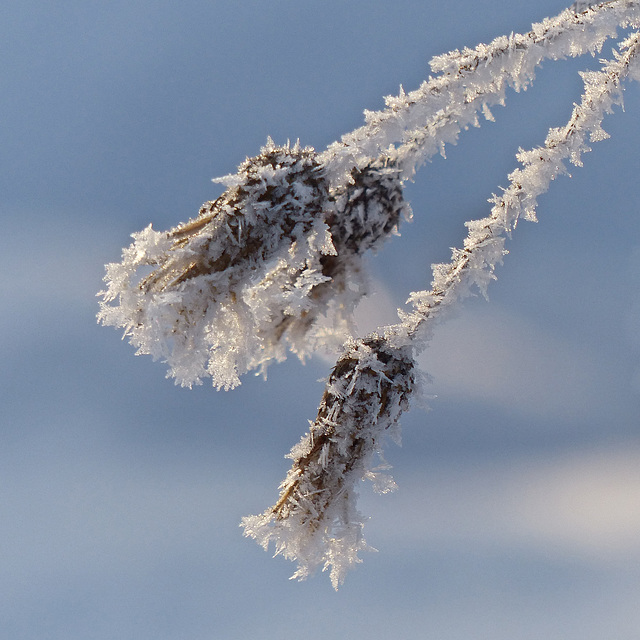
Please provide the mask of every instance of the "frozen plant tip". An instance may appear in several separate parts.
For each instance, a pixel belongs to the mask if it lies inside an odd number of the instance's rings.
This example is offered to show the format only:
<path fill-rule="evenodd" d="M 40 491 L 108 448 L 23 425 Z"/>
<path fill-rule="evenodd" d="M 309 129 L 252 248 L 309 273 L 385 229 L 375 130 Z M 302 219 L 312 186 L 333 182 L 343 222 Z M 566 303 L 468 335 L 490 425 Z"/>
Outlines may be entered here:
<path fill-rule="evenodd" d="M 316 419 L 311 425 L 309 431 L 287 456 L 293 460 L 292 467 L 281 486 L 281 494 L 276 504 L 261 515 L 246 517 L 242 523 L 246 535 L 253 537 L 266 549 L 271 541 L 275 542 L 276 553 L 296 561 L 299 567 L 293 577 L 306 578 L 319 566 L 330 570 L 331 580 L 335 588 L 343 582 L 346 571 L 358 562 L 358 551 L 368 549 L 361 532 L 365 522 L 356 507 L 357 484 L 364 478 L 371 480 L 378 492 L 384 493 L 395 488 L 392 478 L 382 472 L 386 468 L 382 454 L 382 445 L 386 437 L 397 438 L 398 418 L 408 407 L 408 401 L 415 385 L 414 361 L 409 347 L 393 347 L 389 336 L 372 335 L 363 339 L 349 342 L 328 379 Z"/>
<path fill-rule="evenodd" d="M 302 358 L 333 334 L 337 345 L 347 336 L 351 311 L 366 289 L 361 267 L 362 255 L 394 232 L 402 217 L 408 215 L 397 173 L 392 166 L 372 161 L 361 170 L 353 170 L 346 184 L 331 188 L 313 149 L 294 146 L 277 147 L 270 140 L 259 156 L 245 160 L 236 174 L 218 180 L 229 186 L 217 200 L 203 204 L 197 217 L 166 232 L 157 232 L 150 227 L 133 235 L 134 243 L 123 252 L 123 262 L 108 264 L 99 319 L 102 323 L 122 328 L 140 354 L 149 354 L 168 363 L 169 373 L 180 385 L 189 386 L 210 375 L 216 387 L 228 389 L 240 384 L 239 375 L 254 369 L 263 370 L 269 362 L 285 359 L 287 346 Z M 333 324 L 322 322 L 327 315 Z"/>
<path fill-rule="evenodd" d="M 239 383 L 238 376 L 270 359 L 283 357 L 279 339 L 284 331 L 287 317 L 299 320 L 305 313 L 305 296 L 311 288 L 327 279 L 321 275 L 320 256 L 335 253 L 323 217 L 328 198 L 323 172 L 310 149 L 279 147 L 269 144 L 258 157 L 248 159 L 240 166 L 237 175 L 228 177 L 229 187 L 221 197 L 202 206 L 198 217 L 167 232 L 156 232 L 150 227 L 134 235 L 134 243 L 123 252 L 123 262 L 107 265 L 107 288 L 99 317 L 103 323 L 123 328 L 139 351 L 167 361 L 170 373 L 182 385 L 190 386 L 209 375 L 217 387 L 231 388 Z"/>
<path fill-rule="evenodd" d="M 351 311 L 367 290 L 363 264 L 366 253 L 377 250 L 411 212 L 403 196 L 403 185 L 423 162 L 456 139 L 463 129 L 478 123 L 478 112 L 493 120 L 489 106 L 504 103 L 506 87 L 527 88 L 542 60 L 597 53 L 620 28 L 640 28 L 640 0 L 612 0 L 595 4 L 577 2 L 558 16 L 534 25 L 529 33 L 498 38 L 491 43 L 438 56 L 431 63 L 436 74 L 415 91 L 387 99 L 387 109 L 366 115 L 367 123 L 319 153 L 299 145 L 278 147 L 270 141 L 256 157 L 247 159 L 234 175 L 222 179 L 229 188 L 220 198 L 203 206 L 198 217 L 167 232 L 155 232 L 151 226 L 135 235 L 121 262 L 108 265 L 99 321 L 121 328 L 140 352 L 166 361 L 176 382 L 190 387 L 209 375 L 218 389 L 235 387 L 244 373 L 283 359 L 288 349 L 302 358 L 317 347 L 342 343 L 342 351 L 328 379 L 315 422 L 289 455 L 293 463 L 275 504 L 261 514 L 243 518 L 244 534 L 298 564 L 294 577 L 304 579 L 320 567 L 329 570 L 335 589 L 343 582 L 346 572 L 360 561 L 358 553 L 369 548 L 363 536 L 364 518 L 355 506 L 360 481 L 369 479 L 382 494 L 394 488 L 382 451 L 385 438 L 399 439 L 399 416 L 406 410 L 417 386 L 416 355 L 427 346 L 432 327 L 450 307 L 474 292 L 484 294 L 506 252 L 505 243 L 520 219 L 536 221 L 537 199 L 570 162 L 579 167 L 589 144 L 608 137 L 601 125 L 605 114 L 622 101 L 622 83 L 626 78 L 639 79 L 640 34 L 631 33 L 599 71 L 582 73 L 586 89 L 565 127 L 550 129 L 543 146 L 516 155 L 522 166 L 509 174 L 509 186 L 491 199 L 492 209 L 486 218 L 470 221 L 462 249 L 454 249 L 450 263 L 433 265 L 431 289 L 410 294 L 410 310 L 400 312 L 399 322 L 359 339 L 349 336 Z"/>

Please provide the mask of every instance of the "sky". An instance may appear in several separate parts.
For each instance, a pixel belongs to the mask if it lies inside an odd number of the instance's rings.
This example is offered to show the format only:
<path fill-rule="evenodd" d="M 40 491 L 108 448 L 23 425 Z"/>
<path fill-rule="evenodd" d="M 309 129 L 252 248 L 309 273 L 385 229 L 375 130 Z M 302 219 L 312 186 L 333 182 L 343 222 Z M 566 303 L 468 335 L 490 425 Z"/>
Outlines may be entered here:
<path fill-rule="evenodd" d="M 640 229 L 637 149 L 640 143 L 640 88 L 632 84 L 604 127 L 611 135 L 539 200 L 538 223 L 519 223 L 487 300 L 474 297 L 438 328 L 419 365 L 431 378 L 422 404 L 403 416 L 403 447 L 390 443 L 385 451 L 400 489 L 382 497 L 363 485 L 359 507 L 370 517 L 364 534 L 373 548 L 336 594 L 323 573 L 301 583 L 287 580 L 296 567 L 241 536 L 240 519 L 272 505 L 288 466 L 284 456 L 313 420 L 331 362 L 317 356 L 303 365 L 293 357 L 270 368 L 267 381 L 247 375 L 241 387 L 225 394 L 205 385 L 184 390 L 165 378 L 165 369 L 95 321 L 105 263 L 118 260 L 132 233 L 150 224 L 163 230 L 196 215 L 201 204 L 221 194 L 211 178 L 232 172 L 271 137 L 278 143 L 297 139 L 320 150 L 363 122 L 362 110 L 383 108 L 383 96 L 415 88 L 428 76 L 430 57 L 517 31 L 565 8 L 564 0 L 515 3 L 510 0 L 394 0 L 231 2 L 211 0 L 46 3 L 27 0 L 0 7 L 0 150 L 0 209 L 5 239 L 0 257 L 0 639 L 5 640 L 197 640 L 261 638 L 425 638 L 429 640 L 637 639 L 640 631 Z M 582 90 L 578 70 L 598 67 L 598 60 L 546 61 L 530 91 L 508 94 L 506 106 L 494 109 L 495 120 L 463 133 L 458 144 L 422 168 L 405 192 L 415 215 L 369 264 L 374 292 L 356 313 L 362 334 L 393 320 L 410 292 L 429 285 L 431 263 L 446 261 L 465 236 L 464 221 L 488 215 L 490 195 L 506 185 L 518 149 L 541 144 L 549 127 L 563 125 Z"/>

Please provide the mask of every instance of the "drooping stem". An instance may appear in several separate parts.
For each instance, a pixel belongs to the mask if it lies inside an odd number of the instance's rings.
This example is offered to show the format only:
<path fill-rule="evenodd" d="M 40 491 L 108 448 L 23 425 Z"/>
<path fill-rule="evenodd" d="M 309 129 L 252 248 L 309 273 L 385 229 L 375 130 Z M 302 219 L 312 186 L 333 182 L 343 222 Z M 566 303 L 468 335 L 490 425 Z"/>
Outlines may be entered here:
<path fill-rule="evenodd" d="M 434 265 L 434 278 L 431 291 L 412 292 L 410 299 L 415 311 L 405 316 L 403 324 L 411 337 L 418 337 L 423 327 L 434 318 L 442 308 L 469 294 L 473 285 L 485 294 L 488 283 L 495 278 L 493 272 L 503 253 L 504 240 L 515 228 L 519 219 L 534 220 L 538 197 L 547 191 L 552 180 L 566 171 L 565 163 L 567 159 L 577 166 L 581 165 L 581 154 L 590 151 L 587 141 L 594 142 L 608 137 L 601 124 L 605 114 L 610 113 L 613 105 L 622 103 L 622 81 L 637 70 L 640 47 L 640 35 L 634 32 L 621 46 L 623 52 L 607 63 L 601 71 L 582 73 L 585 84 L 585 92 L 580 103 L 575 106 L 568 122 L 564 127 L 550 129 L 543 147 L 518 153 L 518 160 L 524 165 L 509 174 L 509 185 L 502 195 L 493 197 L 494 205 L 488 217 L 467 223 L 469 231 L 462 249 L 454 249 L 451 263 Z"/>

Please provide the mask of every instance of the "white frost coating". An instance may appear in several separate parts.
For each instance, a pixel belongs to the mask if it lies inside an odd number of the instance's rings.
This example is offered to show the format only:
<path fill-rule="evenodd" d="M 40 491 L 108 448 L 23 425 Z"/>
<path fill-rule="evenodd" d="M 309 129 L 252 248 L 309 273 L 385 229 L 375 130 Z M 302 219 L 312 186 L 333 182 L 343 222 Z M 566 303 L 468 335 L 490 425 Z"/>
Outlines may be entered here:
<path fill-rule="evenodd" d="M 122 262 L 108 264 L 99 319 L 103 324 L 122 328 L 138 352 L 166 362 L 177 383 L 189 387 L 210 376 L 216 388 L 230 389 L 240 384 L 240 375 L 252 370 L 263 371 L 270 362 L 284 360 L 288 348 L 302 359 L 320 346 L 338 348 L 350 333 L 352 311 L 367 289 L 362 264 L 365 251 L 375 250 L 396 230 L 401 218 L 410 216 L 408 205 L 404 202 L 398 172 L 392 164 L 373 161 L 352 175 L 349 184 L 330 190 L 325 171 L 312 148 L 278 147 L 270 141 L 256 157 L 247 159 L 239 168 L 238 175 L 223 178 L 230 188 L 219 198 L 202 206 L 197 218 L 162 233 L 149 228 L 133 235 L 134 243 L 123 251 Z"/>
<path fill-rule="evenodd" d="M 456 140 L 462 128 L 477 124 L 478 112 L 492 120 L 490 105 L 503 103 L 507 85 L 517 90 L 529 85 L 541 60 L 595 53 L 621 28 L 640 26 L 640 0 L 613 0 L 590 6 L 581 1 L 558 16 L 533 25 L 531 33 L 499 38 L 490 44 L 438 56 L 431 63 L 436 76 L 411 93 L 387 99 L 387 110 L 367 114 L 367 124 L 318 154 L 313 149 L 267 144 L 258 156 L 246 160 L 235 175 L 222 179 L 229 188 L 218 200 L 204 204 L 196 218 L 164 233 L 148 228 L 135 234 L 120 263 L 108 265 L 99 321 L 122 329 L 139 351 L 168 362 L 170 375 L 187 387 L 209 376 L 218 388 L 234 388 L 242 374 L 284 358 L 288 349 L 301 356 L 348 333 L 351 311 L 366 289 L 362 256 L 379 248 L 411 212 L 403 197 L 403 185 L 421 163 Z M 505 242 L 520 219 L 536 220 L 537 199 L 570 162 L 579 167 L 589 144 L 608 137 L 601 125 L 604 115 L 622 101 L 622 79 L 640 79 L 638 34 L 632 34 L 600 72 L 584 72 L 585 92 L 566 127 L 550 130 L 543 147 L 517 154 L 522 166 L 509 175 L 509 187 L 494 199 L 489 217 L 467 223 L 468 233 L 462 249 L 454 249 L 451 263 L 434 265 L 432 289 L 410 294 L 410 310 L 400 313 L 400 322 L 360 339 L 349 338 L 328 380 L 318 413 L 308 432 L 291 451 L 292 466 L 276 504 L 262 514 L 243 519 L 245 534 L 299 564 L 294 577 L 305 578 L 321 567 L 329 570 L 336 589 L 367 547 L 362 534 L 364 519 L 355 506 L 359 480 L 369 479 L 381 493 L 395 488 L 381 454 L 385 436 L 399 437 L 398 420 L 417 387 L 414 356 L 427 345 L 432 326 L 450 306 L 479 290 L 484 296 L 505 253 Z"/>
<path fill-rule="evenodd" d="M 628 76 L 636 79 L 639 74 L 640 35 L 635 33 L 621 44 L 621 53 L 604 65 L 602 71 L 584 73 L 585 91 L 566 126 L 550 130 L 543 146 L 517 155 L 523 166 L 509 175 L 510 185 L 500 197 L 494 195 L 492 211 L 487 218 L 467 223 L 468 233 L 463 249 L 454 249 L 451 263 L 434 265 L 432 290 L 411 293 L 412 311 L 401 314 L 401 322 L 346 347 L 328 381 L 318 415 L 309 432 L 291 452 L 294 463 L 281 488 L 279 502 L 262 514 L 243 519 L 245 535 L 255 538 L 265 549 L 273 540 L 277 553 L 299 563 L 294 577 L 305 578 L 320 566 L 331 569 L 331 580 L 335 589 L 344 579 L 345 572 L 359 562 L 358 552 L 367 548 L 362 532 L 364 521 L 355 504 L 358 480 L 376 478 L 371 467 L 376 454 L 381 455 L 382 442 L 388 430 L 394 429 L 415 388 L 414 358 L 427 344 L 432 325 L 449 306 L 478 290 L 484 295 L 505 252 L 504 243 L 520 219 L 534 220 L 538 196 L 547 191 L 551 181 L 565 171 L 566 159 L 579 166 L 581 154 L 590 150 L 588 143 L 606 138 L 601 125 L 604 115 L 622 101 L 622 80 Z M 327 439 L 334 450 L 332 463 L 324 448 Z M 354 375 L 365 368 L 368 375 Z"/>
<path fill-rule="evenodd" d="M 546 59 L 558 59 L 598 53 L 607 39 L 615 36 L 620 27 L 640 27 L 640 10 L 638 0 L 615 0 L 597 4 L 589 8 L 579 7 L 567 9 L 557 16 L 532 25 L 531 32 L 499 37 L 489 44 L 480 44 L 474 49 L 457 50 L 433 58 L 430 64 L 433 72 L 439 74 L 424 82 L 417 90 L 385 98 L 387 109 L 380 112 L 366 112 L 367 124 L 329 146 L 321 158 L 329 165 L 332 179 L 338 181 L 368 158 L 382 156 L 392 159 L 402 168 L 404 180 L 412 178 L 415 171 L 425 160 L 443 151 L 445 143 L 455 144 L 461 131 L 471 125 L 479 126 L 477 113 L 486 111 L 490 105 L 504 104 L 506 87 L 510 86 L 517 91 L 527 88 L 535 77 L 535 69 Z"/>

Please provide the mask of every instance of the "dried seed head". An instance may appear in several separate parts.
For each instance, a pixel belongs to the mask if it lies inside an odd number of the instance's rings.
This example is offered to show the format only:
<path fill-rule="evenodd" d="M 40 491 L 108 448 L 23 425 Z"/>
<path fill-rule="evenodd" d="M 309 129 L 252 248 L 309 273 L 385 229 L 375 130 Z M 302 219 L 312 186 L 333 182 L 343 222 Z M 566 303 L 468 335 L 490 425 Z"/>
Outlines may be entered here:
<path fill-rule="evenodd" d="M 305 578 L 321 565 L 330 569 L 334 587 L 341 583 L 346 571 L 358 560 L 357 552 L 368 548 L 362 536 L 363 520 L 355 507 L 356 485 L 363 478 L 372 479 L 377 490 L 384 492 L 394 489 L 393 479 L 374 468 L 376 457 L 382 458 L 382 444 L 386 436 L 397 437 L 398 420 L 401 413 L 408 408 L 409 398 L 415 387 L 414 361 L 409 347 L 391 347 L 388 336 L 373 335 L 351 343 L 337 363 L 328 379 L 317 417 L 307 433 L 289 455 L 293 460 L 292 467 L 282 484 L 280 497 L 274 506 L 259 516 L 251 516 L 243 520 L 245 535 L 256 538 L 265 548 L 274 540 L 277 552 L 299 563 L 295 577 Z"/>
<path fill-rule="evenodd" d="M 236 386 L 239 375 L 271 360 L 285 358 L 281 341 L 283 316 L 303 317 L 309 305 L 305 299 L 312 288 L 327 279 L 321 272 L 320 256 L 335 252 L 324 220 L 326 207 L 331 206 L 327 184 L 313 148 L 279 147 L 269 143 L 259 155 L 244 162 L 221 197 L 204 205 L 195 219 L 163 233 L 148 228 L 134 235 L 134 243 L 124 251 L 122 263 L 107 265 L 107 286 L 99 319 L 105 324 L 122 327 L 140 353 L 147 353 L 167 361 L 176 382 L 190 386 L 209 374 L 218 388 Z"/>
<path fill-rule="evenodd" d="M 367 289 L 362 272 L 362 253 L 377 246 L 394 230 L 406 206 L 402 198 L 402 186 L 396 169 L 375 162 L 353 174 L 351 184 L 330 189 L 325 171 L 312 148 L 277 146 L 270 142 L 257 157 L 247 159 L 234 175 L 222 179 L 229 187 L 217 200 L 204 204 L 196 218 L 163 233 L 148 228 L 134 235 L 134 243 L 124 251 L 122 263 L 107 265 L 107 288 L 98 318 L 105 324 L 123 328 L 139 352 L 167 361 L 170 375 L 187 387 L 210 375 L 215 386 L 229 388 L 239 385 L 239 376 L 252 369 L 264 369 L 270 361 L 285 359 L 287 347 L 302 358 L 332 338 L 334 346 L 341 344 L 349 333 L 351 312 Z M 329 316 L 332 326 L 328 328 L 323 316 Z"/>
<path fill-rule="evenodd" d="M 401 172 L 394 163 L 377 160 L 371 162 L 362 169 L 354 169 L 351 173 L 351 182 L 345 187 L 336 191 L 336 212 L 328 221 L 331 231 L 333 241 L 339 255 L 343 253 L 352 255 L 361 254 L 370 249 L 376 250 L 387 237 L 395 232 L 402 218 L 410 219 L 411 215 L 410 205 L 404 200 Z"/>
<path fill-rule="evenodd" d="M 353 169 L 350 182 L 333 190 L 332 194 L 335 201 L 335 208 L 329 211 L 327 221 L 336 253 L 321 257 L 322 273 L 330 279 L 331 285 L 323 285 L 318 293 L 322 294 L 326 289 L 333 297 L 339 292 L 352 291 L 351 298 L 341 302 L 350 313 L 367 291 L 368 287 L 363 267 L 364 254 L 368 251 L 377 251 L 390 236 L 396 234 L 402 219 L 411 219 L 411 207 L 403 198 L 403 184 L 400 173 L 395 165 L 377 160 L 360 169 Z"/>

